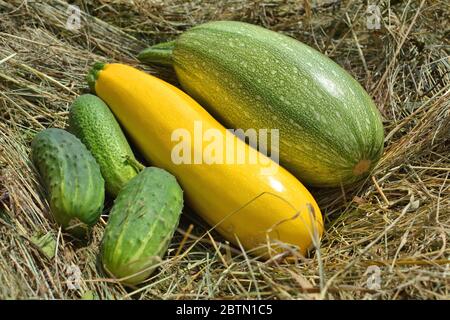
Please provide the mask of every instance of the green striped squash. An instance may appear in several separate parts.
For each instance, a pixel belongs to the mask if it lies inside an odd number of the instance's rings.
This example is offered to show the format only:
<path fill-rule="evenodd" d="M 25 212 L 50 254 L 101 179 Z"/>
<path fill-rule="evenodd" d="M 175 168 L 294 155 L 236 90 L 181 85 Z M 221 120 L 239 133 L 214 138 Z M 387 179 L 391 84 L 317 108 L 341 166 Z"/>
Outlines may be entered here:
<path fill-rule="evenodd" d="M 281 164 L 307 184 L 318 186 L 337 186 L 354 182 L 367 175 L 377 162 L 383 151 L 384 134 L 380 115 L 371 98 L 356 80 L 337 64 L 316 50 L 290 37 L 247 23 L 228 21 L 218 21 L 199 25 L 183 33 L 174 41 L 157 45 L 143 50 L 138 57 L 143 62 L 173 65 L 183 89 L 212 113 L 217 119 L 230 128 L 278 129 L 280 137 L 279 149 L 270 150 L 279 152 Z"/>

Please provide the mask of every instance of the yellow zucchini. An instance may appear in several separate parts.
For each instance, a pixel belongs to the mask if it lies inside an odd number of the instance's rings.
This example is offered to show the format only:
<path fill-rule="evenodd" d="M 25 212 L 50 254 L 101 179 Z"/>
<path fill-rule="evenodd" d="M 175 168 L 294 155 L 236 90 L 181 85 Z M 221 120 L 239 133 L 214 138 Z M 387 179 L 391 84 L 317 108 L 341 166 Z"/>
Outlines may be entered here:
<path fill-rule="evenodd" d="M 241 244 L 247 250 L 256 249 L 254 253 L 262 254 L 266 257 L 280 250 L 274 243 L 285 243 L 297 246 L 300 253 L 305 254 L 321 236 L 323 231 L 323 223 L 321 213 L 314 199 L 307 189 L 292 175 L 269 158 L 258 153 L 264 160 L 256 163 L 228 164 L 209 163 L 205 158 L 202 164 L 177 164 L 172 161 L 172 152 L 176 143 L 172 141 L 172 133 L 178 129 L 186 129 L 193 137 L 195 124 L 201 122 L 204 132 L 213 128 L 222 135 L 223 141 L 230 139 L 237 148 L 243 148 L 249 154 L 256 151 L 228 131 L 194 100 L 182 91 L 170 84 L 127 65 L 119 64 L 96 64 L 88 76 L 88 82 L 94 92 L 106 102 L 136 145 L 151 164 L 167 170 L 177 178 L 185 192 L 187 202 L 195 211 L 228 240 L 235 244 Z M 269 166 L 276 168 L 275 172 L 269 174 L 262 169 Z M 269 242 L 272 248 L 277 247 L 275 251 L 267 250 Z M 203 145 L 203 152 L 209 145 Z M 199 150 L 191 150 L 193 154 Z"/>

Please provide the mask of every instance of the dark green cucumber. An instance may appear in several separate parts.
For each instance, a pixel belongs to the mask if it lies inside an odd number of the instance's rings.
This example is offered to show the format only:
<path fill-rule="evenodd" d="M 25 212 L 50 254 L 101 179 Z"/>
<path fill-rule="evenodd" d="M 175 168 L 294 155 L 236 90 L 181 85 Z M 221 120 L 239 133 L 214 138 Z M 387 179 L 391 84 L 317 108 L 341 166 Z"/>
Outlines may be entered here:
<path fill-rule="evenodd" d="M 97 160 L 106 183 L 106 191 L 115 197 L 127 182 L 137 174 L 139 170 L 139 164 L 135 158 L 133 153 L 121 128 L 108 106 L 97 96 L 90 94 L 85 94 L 78 97 L 73 103 L 70 109 L 69 116 L 69 130 L 77 136 L 88 148 Z"/>
<path fill-rule="evenodd" d="M 168 44 L 159 44 L 142 51 L 138 57 L 143 62 L 172 64 L 184 90 L 206 108 L 220 121 L 229 128 L 252 129 L 279 129 L 279 155 L 281 164 L 305 183 L 318 186 L 337 186 L 354 182 L 366 176 L 381 157 L 383 150 L 384 133 L 380 115 L 373 101 L 357 81 L 336 63 L 318 51 L 290 37 L 250 24 L 231 21 L 216 21 L 193 27 Z M 271 151 L 278 151 L 276 147 Z"/>
<path fill-rule="evenodd" d="M 104 181 L 95 159 L 79 139 L 70 133 L 61 129 L 52 128 L 39 132 L 32 141 L 32 160 L 39 173 L 47 194 L 47 198 L 54 218 L 65 230 L 77 236 L 85 235 L 88 228 L 94 225 L 101 215 L 105 196 Z"/>
<path fill-rule="evenodd" d="M 178 224 L 183 205 L 183 193 L 181 188 L 174 177 L 165 170 L 154 167 L 144 169 L 123 188 L 114 202 L 105 231 L 102 243 L 101 256 L 103 268 L 108 274 L 128 285 L 135 285 L 147 279 L 155 269 L 155 265 L 159 262 L 167 250 L 174 232 Z"/>

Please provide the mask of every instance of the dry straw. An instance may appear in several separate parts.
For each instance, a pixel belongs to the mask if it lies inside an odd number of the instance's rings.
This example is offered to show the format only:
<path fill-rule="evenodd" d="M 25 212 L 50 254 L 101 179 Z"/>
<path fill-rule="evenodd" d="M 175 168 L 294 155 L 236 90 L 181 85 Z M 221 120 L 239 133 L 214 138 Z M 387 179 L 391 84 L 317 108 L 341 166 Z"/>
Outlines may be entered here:
<path fill-rule="evenodd" d="M 449 248 L 450 216 L 450 59 L 449 32 L 445 25 L 450 19 L 450 4 L 446 1 L 371 1 L 379 11 L 381 20 L 362 1 L 191 1 L 79 1 L 83 13 L 79 30 L 67 30 L 66 23 L 71 12 L 63 0 L 44 1 L 0 0 L 0 298 L 103 298 L 169 299 L 200 298 L 355 299 L 449 298 L 450 284 Z M 64 127 L 67 119 L 67 109 L 75 97 L 86 90 L 85 75 L 94 61 L 117 61 L 137 65 L 135 54 L 146 45 L 173 38 L 187 28 L 202 22 L 219 19 L 238 20 L 256 23 L 299 39 L 331 57 L 357 78 L 373 97 L 383 115 L 386 134 L 386 151 L 378 167 L 368 179 L 354 186 L 327 190 L 312 190 L 325 214 L 326 231 L 320 250 L 307 257 L 301 257 L 287 248 L 288 264 L 281 256 L 264 263 L 226 243 L 214 232 L 205 233 L 208 228 L 194 213 L 186 212 L 166 258 L 159 269 L 145 285 L 134 290 L 126 289 L 99 272 L 96 256 L 106 220 L 96 226 L 89 244 L 81 246 L 62 234 L 50 217 L 48 207 L 28 158 L 30 141 L 36 132 L 46 127 Z M 173 83 L 175 79 L 170 69 L 138 66 Z"/>

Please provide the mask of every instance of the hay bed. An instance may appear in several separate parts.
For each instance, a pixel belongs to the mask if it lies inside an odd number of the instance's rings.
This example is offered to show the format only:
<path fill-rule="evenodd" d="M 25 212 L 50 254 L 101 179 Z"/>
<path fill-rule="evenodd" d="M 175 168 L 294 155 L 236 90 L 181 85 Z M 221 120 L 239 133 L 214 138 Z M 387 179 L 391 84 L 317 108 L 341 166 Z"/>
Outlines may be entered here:
<path fill-rule="evenodd" d="M 66 30 L 67 4 L 60 0 L 44 1 L 0 0 L 0 298 L 65 298 L 69 299 L 92 298 L 181 299 L 185 298 L 344 299 L 362 298 L 383 299 L 423 298 L 448 299 L 450 286 L 449 247 L 450 200 L 449 115 L 450 76 L 449 39 L 450 4 L 446 1 L 371 1 L 382 9 L 381 30 L 369 30 L 366 25 L 368 4 L 358 1 L 191 1 L 75 1 L 85 13 L 80 31 Z M 186 212 L 166 259 L 157 273 L 143 286 L 135 290 L 127 290 L 98 272 L 96 258 L 105 220 L 98 224 L 88 245 L 77 245 L 68 237 L 62 235 L 49 216 L 49 210 L 28 159 L 30 141 L 36 132 L 47 127 L 65 127 L 68 106 L 79 93 L 86 92 L 85 74 L 94 61 L 119 61 L 136 66 L 135 54 L 146 45 L 173 38 L 185 29 L 202 22 L 219 19 L 238 20 L 255 23 L 292 36 L 327 54 L 355 76 L 373 97 L 383 115 L 386 134 L 386 151 L 374 174 L 359 185 L 337 190 L 312 190 L 326 218 L 326 232 L 319 251 L 291 265 L 276 260 L 265 263 L 229 249 L 215 232 L 204 236 L 205 226 L 194 214 Z M 175 84 L 173 73 L 168 69 L 138 66 Z M 82 280 L 79 288 L 71 289 L 67 282 L 77 276 L 73 266 L 79 266 Z M 368 279 L 378 269 L 380 277 L 380 288 L 367 285 Z M 181 241 L 192 223 L 194 227 L 186 242 Z"/>

